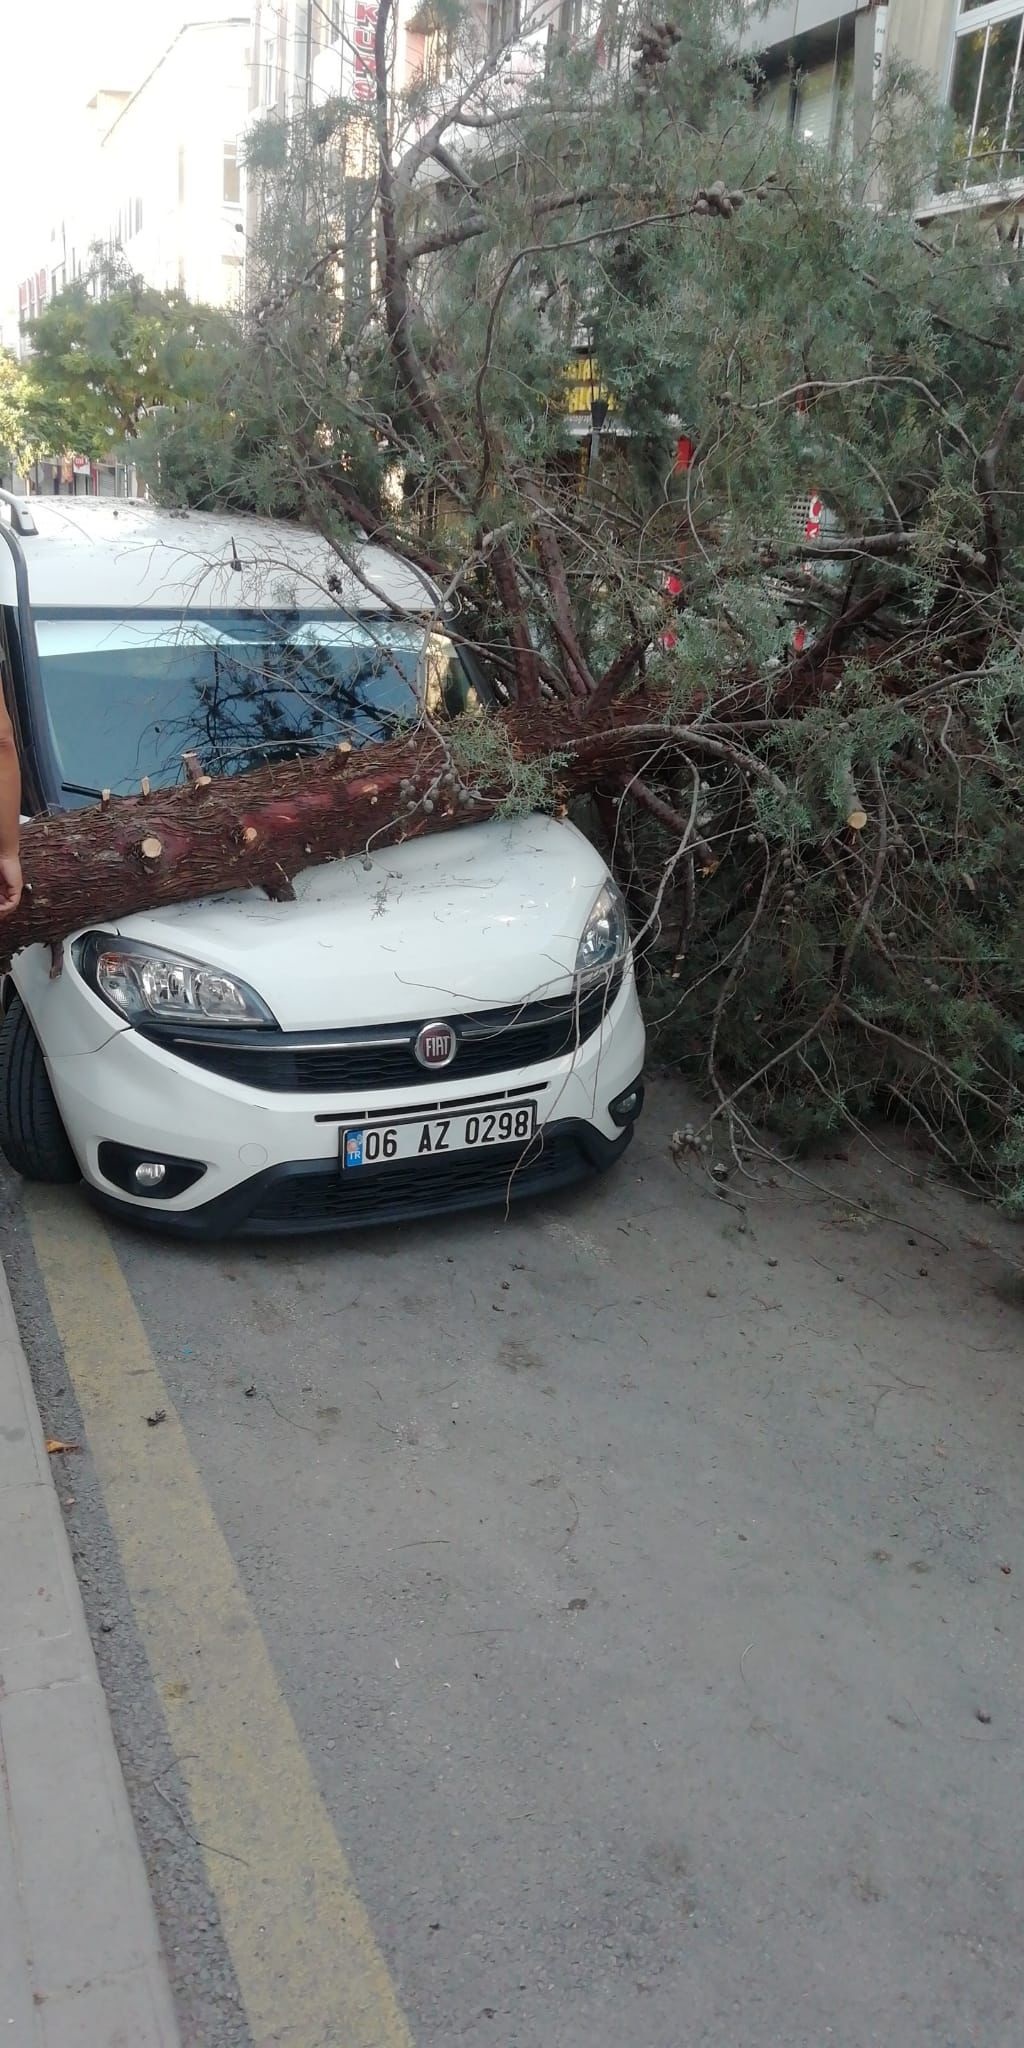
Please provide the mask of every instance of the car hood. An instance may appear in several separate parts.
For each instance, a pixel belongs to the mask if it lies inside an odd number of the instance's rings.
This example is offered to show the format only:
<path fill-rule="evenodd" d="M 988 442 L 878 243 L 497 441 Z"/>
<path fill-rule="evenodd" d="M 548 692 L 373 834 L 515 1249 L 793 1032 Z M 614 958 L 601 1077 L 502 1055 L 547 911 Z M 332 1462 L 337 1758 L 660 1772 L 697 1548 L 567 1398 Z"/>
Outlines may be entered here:
<path fill-rule="evenodd" d="M 542 816 L 509 821 L 496 820 L 309 869 L 295 878 L 295 902 L 274 903 L 256 889 L 138 914 L 107 928 L 233 972 L 258 990 L 284 1029 L 317 1029 L 421 1019 L 561 993 L 571 982 L 580 936 L 608 870 L 597 852 L 574 827 Z"/>

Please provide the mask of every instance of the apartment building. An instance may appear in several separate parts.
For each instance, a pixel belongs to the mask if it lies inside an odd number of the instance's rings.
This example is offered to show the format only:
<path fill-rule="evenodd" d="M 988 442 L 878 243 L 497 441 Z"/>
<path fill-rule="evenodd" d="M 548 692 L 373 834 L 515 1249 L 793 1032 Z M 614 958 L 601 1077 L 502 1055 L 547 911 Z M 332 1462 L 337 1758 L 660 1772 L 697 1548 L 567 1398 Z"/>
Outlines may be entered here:
<path fill-rule="evenodd" d="M 89 103 L 91 129 L 69 176 L 67 203 L 17 285 L 18 322 L 30 322 L 67 283 L 90 274 L 95 247 L 125 262 L 158 289 L 183 289 L 190 297 L 226 307 L 244 302 L 246 251 L 257 225 L 254 196 L 246 193 L 244 143 L 254 124 L 267 118 L 294 119 L 341 98 L 357 111 L 344 146 L 355 216 L 366 216 L 365 191 L 374 176 L 370 134 L 357 119 L 360 102 L 370 111 L 375 89 L 376 0 L 243 0 L 238 9 L 185 24 L 134 89 L 98 90 Z M 509 91 L 537 71 L 551 37 L 566 38 L 583 26 L 585 0 L 477 0 L 473 10 L 481 51 L 508 47 L 502 70 Z M 440 85 L 454 60 L 454 41 L 427 0 L 398 0 L 392 41 L 395 74 L 402 85 L 423 78 Z"/>
<path fill-rule="evenodd" d="M 289 120 L 339 98 L 356 107 L 373 102 L 377 0 L 243 0 L 239 9 L 184 26 L 136 88 L 98 91 L 90 103 L 92 142 L 75 162 L 66 208 L 16 288 L 19 321 L 29 321 L 70 280 L 88 274 L 93 246 L 118 254 L 153 285 L 227 307 L 243 300 L 247 242 L 257 226 L 243 168 L 245 139 L 253 123 L 269 116 Z M 1024 0 L 776 0 L 767 10 L 753 7 L 746 40 L 766 76 L 761 102 L 767 119 L 792 129 L 802 139 L 856 163 L 865 153 L 876 95 L 895 61 L 911 61 L 950 109 L 955 135 L 954 169 L 930 196 L 928 212 L 1024 203 Z M 543 64 L 549 43 L 585 32 L 589 0 L 477 0 L 473 10 L 481 49 L 508 47 L 503 69 L 511 92 Z M 400 82 L 442 83 L 454 59 L 454 38 L 430 0 L 399 0 L 392 58 Z M 373 172 L 372 148 L 356 117 L 345 147 L 355 209 Z"/>
<path fill-rule="evenodd" d="M 179 289 L 198 300 L 227 307 L 239 301 L 242 269 L 243 179 L 240 142 L 246 115 L 251 22 L 246 12 L 185 25 L 108 126 L 99 149 L 98 183 L 101 206 L 94 214 L 101 242 L 110 253 L 121 253 L 131 268 L 157 289 Z"/>
<path fill-rule="evenodd" d="M 66 207 L 40 243 L 32 269 L 17 280 L 18 333 L 14 344 L 22 354 L 27 346 L 22 330 L 24 323 L 37 317 L 50 299 L 90 271 L 90 242 L 105 240 L 106 210 L 99 187 L 101 146 L 108 129 L 132 97 L 128 90 L 100 89 L 87 102 L 82 144 L 74 159 L 74 177 L 69 182 Z"/>
<path fill-rule="evenodd" d="M 894 63 L 913 65 L 951 114 L 954 131 L 953 173 L 938 179 L 926 209 L 931 213 L 981 206 L 1003 207 L 1024 202 L 1024 5 L 1021 0 L 844 0 L 779 0 L 752 23 L 746 41 L 757 52 L 767 80 L 763 103 L 768 118 L 783 123 L 802 139 L 856 162 L 869 135 L 874 100 Z"/>
<path fill-rule="evenodd" d="M 240 301 L 244 260 L 244 179 L 241 151 L 249 98 L 252 19 L 248 11 L 192 22 L 181 29 L 134 90 L 100 90 L 88 104 L 91 127 L 69 170 L 66 208 L 43 242 L 31 270 L 17 282 L 19 322 L 31 321 L 64 286 L 95 271 L 94 250 L 123 260 L 157 289 L 178 289 L 214 305 L 231 306 Z"/>

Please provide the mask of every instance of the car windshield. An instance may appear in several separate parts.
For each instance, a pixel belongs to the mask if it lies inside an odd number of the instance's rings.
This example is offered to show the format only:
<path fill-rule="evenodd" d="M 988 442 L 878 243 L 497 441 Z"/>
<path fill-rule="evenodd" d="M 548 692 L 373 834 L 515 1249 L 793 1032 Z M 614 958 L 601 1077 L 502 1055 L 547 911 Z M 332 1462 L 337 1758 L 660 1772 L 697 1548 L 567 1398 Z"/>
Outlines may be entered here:
<path fill-rule="evenodd" d="M 63 786 L 69 800 L 87 801 L 104 790 L 131 794 L 146 776 L 153 788 L 179 783 L 186 773 L 182 756 L 194 753 L 203 772 L 223 776 L 329 749 L 347 738 L 355 746 L 387 738 L 415 722 L 424 701 L 431 712 L 454 714 L 468 708 L 471 692 L 449 640 L 410 623 L 306 613 L 161 615 L 145 611 L 116 617 L 38 610 L 36 628 L 46 712 Z"/>

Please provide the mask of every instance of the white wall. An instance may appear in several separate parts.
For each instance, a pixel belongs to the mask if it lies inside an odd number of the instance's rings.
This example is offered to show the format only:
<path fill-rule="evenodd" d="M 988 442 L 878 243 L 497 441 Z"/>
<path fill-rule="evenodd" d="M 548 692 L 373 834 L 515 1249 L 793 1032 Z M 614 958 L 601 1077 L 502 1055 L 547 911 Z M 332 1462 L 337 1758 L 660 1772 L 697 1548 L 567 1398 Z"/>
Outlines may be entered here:
<path fill-rule="evenodd" d="M 952 43 L 954 19 L 957 13 L 956 0 L 891 0 L 889 16 L 888 41 L 889 54 L 909 61 L 933 78 L 939 91 L 944 91 Z"/>
<path fill-rule="evenodd" d="M 238 302 L 244 242 L 234 228 L 243 221 L 242 205 L 225 194 L 225 145 L 238 146 L 246 122 L 250 20 L 240 17 L 228 22 L 200 23 L 184 28 L 109 130 L 100 147 L 100 207 L 97 234 L 120 245 L 130 266 L 161 290 L 182 287 L 190 297 L 222 306 Z"/>
<path fill-rule="evenodd" d="M 934 80 L 937 90 L 944 90 L 957 0 L 888 0 L 887 48 L 890 55 L 912 63 Z M 765 11 L 755 10 L 756 0 L 748 0 L 752 22 L 744 40 L 763 51 L 775 48 L 804 33 L 845 20 L 863 12 L 873 10 L 879 0 L 778 0 Z"/>

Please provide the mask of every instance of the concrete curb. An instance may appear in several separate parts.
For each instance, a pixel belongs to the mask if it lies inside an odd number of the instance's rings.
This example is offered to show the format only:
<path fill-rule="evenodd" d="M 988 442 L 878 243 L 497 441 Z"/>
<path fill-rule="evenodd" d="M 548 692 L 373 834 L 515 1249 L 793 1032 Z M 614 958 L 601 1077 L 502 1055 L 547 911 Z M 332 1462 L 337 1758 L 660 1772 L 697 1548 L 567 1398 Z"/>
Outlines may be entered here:
<path fill-rule="evenodd" d="M 91 1644 L 63 1517 L 53 1484 L 32 1385 L 5 1278 L 0 1267 L 0 2040 L 18 2048 L 181 2048 L 148 1884 Z"/>

